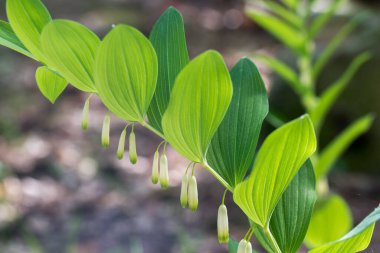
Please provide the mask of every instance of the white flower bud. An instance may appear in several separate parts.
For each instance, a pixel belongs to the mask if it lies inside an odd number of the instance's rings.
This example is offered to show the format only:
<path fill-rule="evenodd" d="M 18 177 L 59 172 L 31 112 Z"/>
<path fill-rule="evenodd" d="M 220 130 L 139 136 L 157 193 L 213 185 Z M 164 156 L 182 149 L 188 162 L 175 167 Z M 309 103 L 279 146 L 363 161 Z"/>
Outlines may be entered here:
<path fill-rule="evenodd" d="M 107 113 L 104 118 L 103 123 L 102 132 L 102 136 L 101 141 L 102 139 L 102 145 L 104 148 L 108 148 L 109 146 L 109 142 L 110 136 L 109 138 L 110 126 L 110 115 Z"/>
<path fill-rule="evenodd" d="M 157 184 L 158 183 L 159 173 L 158 165 L 159 161 L 159 153 L 157 150 L 154 155 L 152 169 L 152 174 L 151 179 L 153 184 Z"/>
<path fill-rule="evenodd" d="M 248 242 L 244 239 L 242 239 L 239 243 L 237 253 L 246 253 L 246 250 Z"/>
<path fill-rule="evenodd" d="M 134 131 L 132 130 L 129 137 L 129 155 L 130 161 L 132 164 L 136 164 L 138 156 L 137 154 L 136 147 L 136 139 Z"/>
<path fill-rule="evenodd" d="M 225 205 L 223 204 L 219 207 L 218 212 L 217 225 L 218 237 L 219 243 L 228 243 L 229 239 L 229 233 L 228 214 L 227 209 Z"/>
<path fill-rule="evenodd" d="M 83 108 L 82 115 L 82 121 L 81 125 L 83 130 L 87 130 L 88 126 L 88 122 L 90 106 L 90 100 L 91 96 L 89 96 L 86 100 Z"/>
<path fill-rule="evenodd" d="M 125 127 L 120 136 L 117 152 L 117 157 L 120 161 L 122 159 L 124 155 L 125 145 L 126 132 L 126 128 Z"/>
<path fill-rule="evenodd" d="M 190 181 L 189 179 L 188 195 L 188 199 L 189 207 L 193 212 L 197 210 L 198 206 L 198 195 L 197 182 L 195 176 L 191 176 Z"/>
<path fill-rule="evenodd" d="M 165 154 L 162 154 L 160 160 L 160 182 L 161 188 L 167 188 L 169 185 L 169 180 L 168 163 L 167 158 Z"/>
<path fill-rule="evenodd" d="M 181 191 L 180 198 L 181 207 L 186 208 L 188 201 L 188 189 L 189 179 L 188 175 L 184 175 L 182 179 Z"/>
<path fill-rule="evenodd" d="M 245 253 L 252 253 L 252 246 L 250 242 L 247 242 L 246 248 L 245 249 Z"/>

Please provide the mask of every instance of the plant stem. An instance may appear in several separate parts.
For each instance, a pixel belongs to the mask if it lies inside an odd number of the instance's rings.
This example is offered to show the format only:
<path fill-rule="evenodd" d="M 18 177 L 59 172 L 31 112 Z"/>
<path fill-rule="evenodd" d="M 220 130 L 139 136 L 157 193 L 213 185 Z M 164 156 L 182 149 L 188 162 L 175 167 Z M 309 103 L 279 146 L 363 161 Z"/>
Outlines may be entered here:
<path fill-rule="evenodd" d="M 141 125 L 147 129 L 151 131 L 160 137 L 164 140 L 165 140 L 165 136 L 160 132 L 146 122 L 144 121 L 140 122 Z"/>
<path fill-rule="evenodd" d="M 282 252 L 277 243 L 270 230 L 269 225 L 269 224 L 264 227 L 264 231 L 271 245 L 273 250 L 275 250 L 275 253 L 282 253 Z"/>
<path fill-rule="evenodd" d="M 204 167 L 220 182 L 223 186 L 231 192 L 233 193 L 233 189 L 220 175 L 216 173 L 214 169 L 207 164 L 207 162 L 203 162 L 202 165 Z"/>

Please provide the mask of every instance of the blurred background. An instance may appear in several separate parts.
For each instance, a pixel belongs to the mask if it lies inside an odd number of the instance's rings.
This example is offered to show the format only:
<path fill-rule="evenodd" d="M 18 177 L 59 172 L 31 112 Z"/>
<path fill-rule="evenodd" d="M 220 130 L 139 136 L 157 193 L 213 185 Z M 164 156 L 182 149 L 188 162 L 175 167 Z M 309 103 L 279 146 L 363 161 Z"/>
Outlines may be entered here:
<path fill-rule="evenodd" d="M 187 161 L 169 148 L 168 155 L 170 166 L 171 187 L 167 190 L 162 190 L 150 183 L 151 163 L 155 149 L 161 140 L 143 128 L 136 129 L 139 158 L 137 166 L 132 166 L 126 158 L 119 162 L 115 156 L 119 134 L 124 126 L 120 120 L 112 117 L 111 148 L 107 150 L 101 149 L 100 134 L 105 108 L 94 98 L 91 103 L 90 126 L 86 133 L 80 128 L 82 108 L 86 97 L 70 86 L 53 106 L 39 92 L 34 79 L 37 63 L 2 47 L 0 51 L 0 252 L 9 253 L 155 253 L 159 252 L 176 253 L 208 253 L 227 252 L 226 248 L 218 244 L 216 234 L 216 216 L 223 192 L 222 187 L 205 171 L 196 171 L 199 184 L 200 206 L 196 214 L 181 208 L 179 202 L 179 186 Z M 147 35 L 158 16 L 171 4 L 182 12 L 185 20 L 189 50 L 192 57 L 209 48 L 221 51 L 230 67 L 242 56 L 252 56 L 253 52 L 264 52 L 282 59 L 292 65 L 294 60 L 286 49 L 244 15 L 244 1 L 238 0 L 44 0 L 54 18 L 69 18 L 83 23 L 102 36 L 116 23 L 126 23 L 138 27 Z M 350 8 L 341 15 L 337 16 L 320 37 L 317 46 L 323 47 L 330 35 L 336 33 L 349 16 L 361 9 L 368 9 L 372 15 L 343 43 L 318 82 L 319 88 L 323 88 L 340 74 L 354 56 L 365 50 L 370 50 L 374 56 L 356 75 L 329 115 L 322 131 L 321 146 L 361 115 L 372 112 L 380 116 L 380 3 L 374 0 L 350 1 Z M 376 120 L 370 131 L 358 139 L 335 166 L 330 181 L 333 190 L 343 195 L 352 208 L 356 224 L 380 203 L 380 121 Z M 301 105 L 294 93 L 267 69 L 259 65 L 268 88 L 271 107 L 291 119 L 303 113 Z M 240 210 L 234 206 L 231 196 L 227 196 L 232 236 L 238 239 L 246 233 L 247 223 Z M 370 247 L 366 252 L 380 252 L 380 229 L 377 228 Z M 0 0 L 0 18 L 5 19 L 5 0 Z M 266 124 L 263 131 L 268 134 L 272 129 Z"/>

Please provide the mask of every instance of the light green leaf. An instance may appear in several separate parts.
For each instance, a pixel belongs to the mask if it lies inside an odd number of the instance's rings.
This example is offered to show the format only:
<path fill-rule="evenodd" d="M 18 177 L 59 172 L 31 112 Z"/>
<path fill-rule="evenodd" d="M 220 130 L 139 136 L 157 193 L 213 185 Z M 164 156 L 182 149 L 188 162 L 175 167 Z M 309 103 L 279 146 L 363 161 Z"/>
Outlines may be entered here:
<path fill-rule="evenodd" d="M 318 33 L 322 30 L 336 12 L 338 8 L 344 4 L 348 0 L 335 0 L 326 8 L 325 12 L 317 16 L 317 17 L 312 23 L 309 30 L 309 37 L 311 38 L 315 38 Z"/>
<path fill-rule="evenodd" d="M 34 59 L 33 55 L 28 51 L 22 43 L 17 37 L 12 29 L 8 23 L 0 20 L 0 45 L 7 47 L 33 59 Z"/>
<path fill-rule="evenodd" d="M 57 74 L 48 68 L 46 67 L 39 67 L 36 72 L 36 81 L 39 88 L 41 92 L 50 102 L 54 104 L 56 100 L 64 90 L 65 89 L 67 85 L 67 81 Z"/>
<path fill-rule="evenodd" d="M 313 167 L 309 159 L 301 168 L 288 187 L 282 196 L 274 211 L 270 221 L 270 229 L 282 253 L 293 253 L 297 252 L 303 241 L 307 231 L 317 196 L 315 188 L 315 177 Z M 257 226 L 256 230 L 254 230 L 257 238 L 269 252 L 273 251 L 270 245 L 266 240 L 265 234 L 262 228 Z"/>
<path fill-rule="evenodd" d="M 67 81 L 80 90 L 87 92 L 96 92 L 93 75 L 94 69 L 95 55 L 100 43 L 99 38 L 90 30 L 86 27 L 76 22 L 65 20 L 54 20 L 45 27 L 41 35 L 41 43 L 43 51 L 45 55 L 48 66 L 59 72 Z"/>
<path fill-rule="evenodd" d="M 223 118 L 231 101 L 233 90 L 232 82 L 227 68 L 221 55 L 215 51 L 208 51 L 195 58 L 181 71 L 176 80 L 171 95 L 168 107 L 163 117 L 162 123 L 164 134 L 170 144 L 180 153 L 193 162 L 206 163 L 206 153 L 212 138 Z"/>
<path fill-rule="evenodd" d="M 179 11 L 172 7 L 169 7 L 167 11 L 163 13 L 154 26 L 150 36 L 150 40 L 157 54 L 158 60 L 158 73 L 157 86 L 147 114 L 151 125 L 162 133 L 161 119 L 168 105 L 171 91 L 178 73 L 180 72 L 189 61 L 189 57 L 187 49 L 184 26 L 183 19 Z"/>
<path fill-rule="evenodd" d="M 122 119 L 135 122 L 143 122 L 156 87 L 158 66 L 156 54 L 152 45 L 148 39 L 139 31 L 131 26 L 123 25 L 118 25 L 112 29 L 110 33 L 106 36 L 100 45 L 96 59 L 95 75 L 96 85 L 99 97 L 109 110 Z"/>
<path fill-rule="evenodd" d="M 353 18 L 333 37 L 327 46 L 323 51 L 318 57 L 314 65 L 313 72 L 314 79 L 315 77 L 316 79 L 323 68 L 324 68 L 331 58 L 334 53 L 341 44 L 346 38 L 357 26 L 361 21 L 362 19 L 362 15 Z"/>
<path fill-rule="evenodd" d="M 262 123 L 268 112 L 268 98 L 264 84 L 256 65 L 247 58 L 242 58 L 234 67 L 230 72 L 234 90 L 232 100 L 225 116 L 212 140 L 207 156 L 207 160 L 210 166 L 220 175 L 233 187 L 244 179 L 248 171 L 252 166 L 257 143 L 261 129 Z"/>
<path fill-rule="evenodd" d="M 368 52 L 364 52 L 355 58 L 347 69 L 340 78 L 325 91 L 321 96 L 317 106 L 309 113 L 314 123 L 315 128 L 318 133 L 322 125 L 327 114 L 334 103 L 356 73 L 362 65 L 370 59 L 370 55 Z"/>
<path fill-rule="evenodd" d="M 305 93 L 306 91 L 305 87 L 302 86 L 299 80 L 299 78 L 296 72 L 289 67 L 288 67 L 286 63 L 285 63 L 280 60 L 270 56 L 261 54 L 255 54 L 254 57 L 256 59 L 263 63 L 271 69 L 289 84 L 297 94 L 301 95 Z"/>
<path fill-rule="evenodd" d="M 261 10 L 257 9 L 247 9 L 247 15 L 257 23 L 268 31 L 274 36 L 287 46 L 293 50 L 298 54 L 302 54 L 304 51 L 304 39 L 303 35 L 292 27 L 292 26 L 276 17 Z"/>
<path fill-rule="evenodd" d="M 380 218 L 380 207 L 378 207 L 370 214 L 358 225 L 352 230 L 344 236 L 338 240 L 333 242 L 328 243 L 312 250 L 308 253 L 354 253 L 362 251 L 366 249 L 370 243 L 375 224 Z"/>
<path fill-rule="evenodd" d="M 323 199 L 319 199 L 316 204 L 309 227 L 307 233 L 305 241 L 308 247 L 311 248 L 316 247 L 321 245 L 338 239 L 348 232 L 352 227 L 352 215 L 349 207 L 345 201 L 339 195 L 335 195 L 335 194 Z"/>
<path fill-rule="evenodd" d="M 296 9 L 299 3 L 299 0 L 283 0 L 284 3 L 289 7 L 293 9 Z"/>
<path fill-rule="evenodd" d="M 337 160 L 341 155 L 352 143 L 355 140 L 361 135 L 368 131 L 372 124 L 375 117 L 371 114 L 368 115 L 364 116 L 354 122 L 329 144 L 321 153 L 315 165 L 315 171 L 318 178 L 325 176 Z"/>
<path fill-rule="evenodd" d="M 263 144 L 257 156 L 254 164 L 252 173 L 247 180 L 237 185 L 233 193 L 234 200 L 250 219 L 262 227 L 268 228 L 269 224 L 270 218 L 279 200 L 286 189 L 303 164 L 316 150 L 316 138 L 310 117 L 306 115 L 282 126 L 269 135 Z"/>
<path fill-rule="evenodd" d="M 43 52 L 41 48 L 40 36 L 45 25 L 51 21 L 51 17 L 47 9 L 40 0 L 6 0 L 6 10 L 8 19 L 11 26 L 13 30 L 19 39 L 27 49 L 31 52 L 34 57 L 40 61 L 45 63 L 45 57 Z"/>

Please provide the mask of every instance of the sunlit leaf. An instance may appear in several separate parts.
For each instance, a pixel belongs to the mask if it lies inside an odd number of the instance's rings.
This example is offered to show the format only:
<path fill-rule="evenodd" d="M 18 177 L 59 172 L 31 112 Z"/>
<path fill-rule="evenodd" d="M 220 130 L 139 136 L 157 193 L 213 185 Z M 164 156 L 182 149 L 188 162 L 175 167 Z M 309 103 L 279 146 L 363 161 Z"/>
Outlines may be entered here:
<path fill-rule="evenodd" d="M 333 195 L 323 198 L 322 198 L 317 201 L 307 233 L 305 241 L 307 245 L 311 248 L 316 247 L 321 245 L 338 239 L 348 232 L 352 227 L 352 215 L 349 207 L 345 201 L 338 195 Z"/>
<path fill-rule="evenodd" d="M 255 54 L 255 58 L 263 63 L 271 69 L 289 84 L 294 90 L 297 94 L 301 95 L 306 92 L 306 88 L 302 86 L 299 80 L 297 73 L 293 70 L 285 63 L 280 60 L 270 56 L 261 54 Z"/>
<path fill-rule="evenodd" d="M 96 92 L 93 75 L 94 69 L 95 55 L 100 42 L 99 38 L 90 30 L 86 27 L 76 22 L 65 20 L 54 20 L 45 27 L 41 35 L 41 43 L 46 59 L 48 66 L 56 70 L 70 83 L 75 87 L 86 92 Z"/>
<path fill-rule="evenodd" d="M 35 58 L 42 62 L 45 62 L 45 57 L 41 47 L 40 38 L 43 29 L 51 20 L 51 16 L 46 8 L 40 0 L 6 0 L 6 10 L 8 19 L 11 26 L 13 30 L 19 39 L 23 44 L 32 54 Z"/>
<path fill-rule="evenodd" d="M 254 164 L 252 173 L 247 180 L 237 185 L 233 193 L 234 200 L 250 219 L 262 227 L 268 228 L 271 215 L 282 195 L 303 164 L 316 150 L 316 138 L 310 117 L 306 115 L 282 126 L 269 135 L 263 144 L 257 156 Z"/>
<path fill-rule="evenodd" d="M 366 249 L 370 243 L 375 224 L 380 218 L 380 207 L 378 207 L 370 214 L 359 224 L 352 230 L 344 236 L 337 241 L 331 242 L 311 250 L 309 253 L 354 253 L 362 251 Z"/>
<path fill-rule="evenodd" d="M 181 71 L 175 82 L 171 95 L 168 107 L 163 117 L 162 124 L 165 136 L 170 144 L 180 153 L 192 161 L 203 163 L 206 161 L 205 156 L 212 138 L 223 118 L 231 101 L 233 90 L 232 82 L 227 68 L 221 55 L 215 51 L 207 51 L 194 59 Z"/>
<path fill-rule="evenodd" d="M 283 253 L 296 253 L 303 241 L 307 231 L 313 210 L 314 204 L 317 198 L 315 187 L 315 177 L 313 167 L 309 159 L 301 168 L 288 187 L 282 196 L 274 211 L 270 221 L 270 229 L 279 247 Z M 258 225 L 255 231 L 254 229 L 257 238 L 269 252 L 273 251 L 265 236 L 264 231 Z"/>
<path fill-rule="evenodd" d="M 315 165 L 315 171 L 318 178 L 322 177 L 327 173 L 337 160 L 342 154 L 353 142 L 355 140 L 361 135 L 368 131 L 372 124 L 375 117 L 371 114 L 364 116 L 354 122 L 346 129 L 331 142 L 327 147 L 323 149 Z"/>
<path fill-rule="evenodd" d="M 295 29 L 290 25 L 276 17 L 264 11 L 255 8 L 251 8 L 247 10 L 247 15 L 251 18 L 258 24 L 264 28 L 283 43 L 293 50 L 298 54 L 302 54 L 304 51 L 303 44 L 304 46 L 304 38 L 302 34 Z"/>
<path fill-rule="evenodd" d="M 234 90 L 231 102 L 227 112 L 224 118 L 212 140 L 207 156 L 208 162 L 211 166 L 220 175 L 233 187 L 244 179 L 247 172 L 252 166 L 257 143 L 262 123 L 268 112 L 268 100 L 266 90 L 260 74 L 254 63 L 247 58 L 242 58 L 234 67 L 230 72 Z"/>
<path fill-rule="evenodd" d="M 347 69 L 340 78 L 325 91 L 321 96 L 317 106 L 309 113 L 314 123 L 317 133 L 323 123 L 326 116 L 332 106 L 338 97 L 349 83 L 352 78 L 363 64 L 369 60 L 370 56 L 368 52 L 364 52 L 355 58 Z"/>
<path fill-rule="evenodd" d="M 157 54 L 158 60 L 158 73 L 157 86 L 147 114 L 151 125 L 162 133 L 161 120 L 163 115 L 169 103 L 170 93 L 178 74 L 189 61 L 183 20 L 181 14 L 174 7 L 170 7 L 166 12 L 164 12 L 154 26 L 150 35 L 150 40 Z"/>
<path fill-rule="evenodd" d="M 128 121 L 139 122 L 143 122 L 147 111 L 155 90 L 157 78 L 157 57 L 153 47 L 149 40 L 139 31 L 131 26 L 123 25 L 118 25 L 112 29 L 110 33 L 105 37 L 100 46 L 97 54 L 95 72 L 96 87 L 100 98 L 110 111 L 121 118 Z"/>
<path fill-rule="evenodd" d="M 56 73 L 46 67 L 39 67 L 36 72 L 36 81 L 39 88 L 41 92 L 50 102 L 54 104 L 56 100 L 64 90 L 65 89 L 67 85 L 67 81 Z"/>
<path fill-rule="evenodd" d="M 7 47 L 33 59 L 34 59 L 34 57 L 25 47 L 20 40 L 19 40 L 10 26 L 9 23 L 0 20 L 0 45 Z"/>

